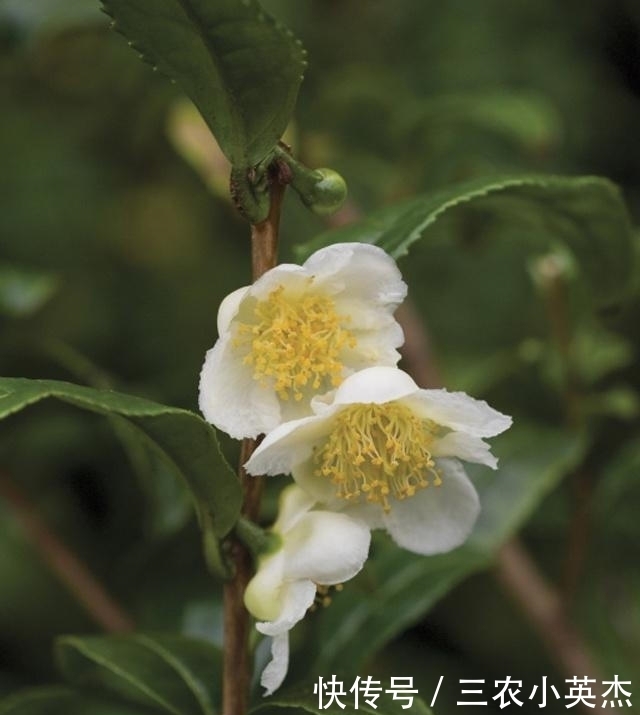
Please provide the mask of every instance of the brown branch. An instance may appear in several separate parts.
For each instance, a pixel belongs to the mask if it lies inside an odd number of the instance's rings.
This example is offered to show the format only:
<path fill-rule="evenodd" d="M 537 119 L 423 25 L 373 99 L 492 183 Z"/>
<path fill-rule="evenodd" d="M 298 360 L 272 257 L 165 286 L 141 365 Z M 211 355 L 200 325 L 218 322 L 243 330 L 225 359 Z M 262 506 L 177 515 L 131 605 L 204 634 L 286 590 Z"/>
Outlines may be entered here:
<path fill-rule="evenodd" d="M 224 620 L 223 707 L 223 715 L 245 715 L 251 676 L 248 642 L 250 619 L 243 602 L 244 593 L 253 571 L 251 557 L 243 545 L 236 540 L 231 543 L 231 554 L 235 567 L 234 577 L 224 586 Z M 269 215 L 266 220 L 251 227 L 252 276 L 254 281 L 276 265 L 281 207 L 287 180 L 280 172 L 280 167 L 276 164 L 271 175 L 271 199 Z M 244 439 L 241 449 L 239 475 L 244 491 L 243 515 L 254 521 L 258 519 L 264 478 L 248 476 L 243 467 L 257 446 L 256 440 Z"/>
<path fill-rule="evenodd" d="M 62 542 L 38 514 L 35 508 L 7 474 L 0 472 L 0 497 L 5 500 L 15 517 L 21 525 L 27 537 L 39 554 L 45 564 L 85 610 L 95 623 L 109 633 L 122 633 L 134 630 L 134 624 L 132 620 L 107 592 L 86 567 Z"/>
<path fill-rule="evenodd" d="M 545 305 L 551 339 L 558 353 L 562 370 L 562 390 L 566 423 L 570 429 L 580 428 L 582 421 L 582 398 L 583 388 L 573 355 L 574 336 L 571 321 L 566 271 L 557 257 L 550 255 L 538 260 L 536 274 Z M 591 527 L 591 500 L 592 488 L 589 476 L 583 468 L 578 468 L 571 476 L 569 484 L 573 501 L 571 518 L 567 535 L 564 559 L 563 598 L 566 609 L 570 606 L 579 587 L 587 557 Z"/>
<path fill-rule="evenodd" d="M 581 637 L 570 623 L 557 590 L 547 582 L 528 554 L 517 540 L 512 540 L 501 549 L 496 566 L 496 576 L 521 609 L 546 647 L 551 658 L 566 677 L 588 677 L 600 683 L 601 677 Z M 599 715 L 604 715 L 607 711 L 597 706 L 591 708 L 580 702 L 581 711 Z"/>
<path fill-rule="evenodd" d="M 525 549 L 514 539 L 505 545 L 497 555 L 496 573 L 503 586 L 519 605 L 560 670 L 569 677 L 590 677 L 600 681 L 597 669 L 590 656 L 587 646 L 571 624 L 563 605 L 562 599 L 556 589 L 546 581 Z M 421 386 L 440 387 L 439 372 L 429 345 L 427 333 L 415 309 L 410 307 L 396 313 L 405 333 L 405 344 L 403 356 L 407 370 Z M 583 710 L 598 715 L 605 712 L 598 707 L 592 708 L 583 705 Z"/>

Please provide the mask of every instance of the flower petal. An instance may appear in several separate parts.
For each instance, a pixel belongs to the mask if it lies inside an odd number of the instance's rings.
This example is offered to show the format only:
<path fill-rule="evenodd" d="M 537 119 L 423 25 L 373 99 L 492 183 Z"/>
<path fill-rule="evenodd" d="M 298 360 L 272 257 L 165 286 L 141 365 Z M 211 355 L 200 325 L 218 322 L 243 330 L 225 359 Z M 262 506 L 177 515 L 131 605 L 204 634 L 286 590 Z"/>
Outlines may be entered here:
<path fill-rule="evenodd" d="M 297 484 L 317 501 L 325 505 L 332 510 L 341 511 L 345 503 L 336 497 L 336 488 L 327 477 L 315 475 L 315 466 L 312 458 L 309 458 L 293 466 L 292 471 L 292 475 Z"/>
<path fill-rule="evenodd" d="M 231 336 L 228 332 L 207 352 L 200 377 L 199 394 L 199 406 L 206 420 L 235 438 L 256 437 L 260 434 L 268 431 L 280 423 L 281 415 L 278 399 L 273 391 L 262 387 L 253 378 L 251 368 L 243 364 L 233 352 Z M 238 400 L 240 394 L 244 399 Z"/>
<path fill-rule="evenodd" d="M 309 274 L 301 266 L 294 264 L 279 264 L 262 275 L 250 288 L 250 295 L 259 300 L 265 299 L 275 290 L 282 285 L 289 291 L 299 291 L 308 287 L 311 283 Z"/>
<path fill-rule="evenodd" d="M 244 298 L 250 290 L 250 286 L 245 286 L 234 291 L 223 299 L 218 311 L 217 322 L 218 335 L 221 336 L 228 330 L 231 323 L 238 313 L 242 302 Z"/>
<path fill-rule="evenodd" d="M 276 620 L 282 613 L 284 593 L 282 589 L 284 578 L 285 556 L 283 551 L 279 550 L 275 554 L 263 557 L 260 561 L 258 570 L 248 584 L 244 594 L 244 602 L 247 609 L 254 617 L 263 620 Z"/>
<path fill-rule="evenodd" d="M 370 533 L 366 524 L 345 514 L 322 511 L 311 511 L 304 515 L 288 533 L 284 544 L 285 558 L 284 567 L 286 580 L 309 579 L 320 585 L 333 585 L 344 582 L 357 574 L 362 568 L 367 558 L 370 542 Z"/>
<path fill-rule="evenodd" d="M 263 671 L 261 675 L 260 682 L 265 689 L 264 696 L 268 696 L 274 693 L 280 687 L 286 676 L 289 662 L 289 634 L 286 632 L 272 637 L 271 648 L 271 652 L 272 658 Z"/>
<path fill-rule="evenodd" d="M 512 423 L 512 419 L 490 407 L 485 401 L 477 400 L 462 392 L 449 392 L 443 389 L 421 390 L 405 402 L 423 417 L 456 431 L 464 432 L 477 437 L 489 437 L 499 434 L 509 428 Z"/>
<path fill-rule="evenodd" d="M 335 392 L 334 404 L 373 403 L 382 403 L 403 398 L 418 392 L 419 388 L 410 376 L 402 370 L 394 367 L 378 366 L 361 370 L 346 378 Z"/>
<path fill-rule="evenodd" d="M 432 457 L 455 457 L 467 461 L 482 464 L 488 466 L 493 469 L 497 469 L 498 459 L 490 452 L 490 445 L 480 438 L 471 436 L 462 432 L 449 432 L 441 438 L 434 442 L 431 448 Z"/>
<path fill-rule="evenodd" d="M 271 431 L 265 438 L 244 466 L 246 471 L 252 475 L 273 475 L 291 472 L 292 468 L 298 463 L 305 461 L 311 454 L 314 444 L 330 431 L 330 414 L 327 418 L 307 417 L 283 423 Z"/>
<path fill-rule="evenodd" d="M 442 486 L 436 487 L 432 486 L 418 491 L 414 496 L 401 501 L 392 500 L 391 511 L 383 516 L 387 530 L 397 544 L 415 553 L 429 555 L 449 551 L 462 544 L 470 533 L 478 515 L 480 507 L 477 492 L 467 477 L 461 464 L 455 460 L 442 459 L 435 462 L 442 475 Z"/>
<path fill-rule="evenodd" d="M 348 288 L 349 293 L 358 295 L 364 302 L 382 305 L 397 305 L 403 301 L 407 293 L 407 287 L 394 260 L 379 247 L 363 243 L 342 243 L 329 246 L 314 253 L 304 264 L 305 269 L 316 276 L 316 284 L 333 293 L 338 293 Z"/>
<path fill-rule="evenodd" d="M 272 528 L 273 531 L 283 534 L 291 529 L 315 504 L 315 499 L 308 493 L 294 483 L 286 487 L 281 493 L 279 499 L 279 507 L 277 520 Z"/>
<path fill-rule="evenodd" d="M 316 584 L 309 580 L 298 580 L 291 582 L 284 582 L 282 593 L 282 609 L 277 619 L 265 622 L 258 622 L 256 626 L 257 630 L 265 635 L 274 636 L 287 632 L 298 622 L 303 618 L 308 609 L 314 601 L 316 592 Z"/>

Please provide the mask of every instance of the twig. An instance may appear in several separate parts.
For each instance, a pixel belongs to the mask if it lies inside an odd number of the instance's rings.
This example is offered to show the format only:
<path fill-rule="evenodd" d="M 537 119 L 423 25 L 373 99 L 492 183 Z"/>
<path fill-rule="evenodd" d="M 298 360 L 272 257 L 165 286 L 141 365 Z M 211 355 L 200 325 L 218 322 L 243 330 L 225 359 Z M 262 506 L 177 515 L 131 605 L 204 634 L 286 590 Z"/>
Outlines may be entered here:
<path fill-rule="evenodd" d="M 562 369 L 562 389 L 565 413 L 565 421 L 570 429 L 577 429 L 582 421 L 582 389 L 580 377 L 577 372 L 572 352 L 574 338 L 570 320 L 566 270 L 560 258 L 550 255 L 538 260 L 536 275 L 544 300 L 551 338 L 558 352 Z M 588 474 L 583 468 L 579 468 L 571 476 L 569 483 L 573 499 L 571 520 L 568 529 L 564 560 L 563 597 L 566 609 L 570 606 L 578 589 L 586 560 L 589 545 L 591 521 L 591 485 Z"/>
<path fill-rule="evenodd" d="M 505 545 L 497 555 L 496 572 L 503 586 L 520 606 L 561 671 L 568 676 L 590 677 L 599 681 L 597 670 L 589 654 L 587 646 L 569 621 L 560 596 L 556 589 L 546 581 L 525 549 L 514 539 Z M 429 342 L 425 329 L 414 308 L 396 313 L 405 333 L 405 347 L 403 354 L 407 370 L 422 386 L 439 387 L 438 369 L 431 352 L 428 348 Z M 605 712 L 598 707 L 590 708 L 582 705 L 584 711 L 597 715 Z"/>
<path fill-rule="evenodd" d="M 134 624 L 132 620 L 107 592 L 86 567 L 59 539 L 47 524 L 43 521 L 27 498 L 6 473 L 0 473 L 0 496 L 8 504 L 16 518 L 21 524 L 26 534 L 46 565 L 99 626 L 109 633 L 122 633 L 134 630 Z"/>
<path fill-rule="evenodd" d="M 580 636 L 567 619 L 561 598 L 558 593 L 544 578 L 528 554 L 516 540 L 512 540 L 501 549 L 496 566 L 496 576 L 524 613 L 546 647 L 551 659 L 555 661 L 560 671 L 568 677 L 588 677 L 600 683 L 600 675 Z M 589 708 L 582 701 L 580 705 L 583 712 L 604 715 L 607 711 L 597 706 Z"/>
<path fill-rule="evenodd" d="M 248 646 L 249 616 L 243 604 L 244 592 L 252 574 L 251 558 L 245 547 L 236 540 L 231 545 L 231 556 L 235 565 L 235 573 L 233 579 L 224 585 L 224 652 L 223 675 L 223 715 L 246 715 L 251 672 Z M 254 281 L 276 265 L 279 227 L 282 202 L 287 180 L 281 175 L 277 163 L 271 176 L 271 199 L 269 215 L 266 220 L 251 227 L 252 276 Z M 263 478 L 248 476 L 242 466 L 250 457 L 257 445 L 255 440 L 246 439 L 242 442 L 239 473 L 244 492 L 243 515 L 254 521 L 258 518 L 263 485 Z"/>

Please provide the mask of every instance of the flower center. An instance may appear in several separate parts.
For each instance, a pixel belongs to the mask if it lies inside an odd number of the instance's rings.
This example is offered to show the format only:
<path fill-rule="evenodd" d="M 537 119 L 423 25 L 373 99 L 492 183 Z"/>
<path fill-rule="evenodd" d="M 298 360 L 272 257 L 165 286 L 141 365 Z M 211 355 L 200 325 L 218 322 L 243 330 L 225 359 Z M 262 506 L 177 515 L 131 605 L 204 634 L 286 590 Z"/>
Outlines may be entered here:
<path fill-rule="evenodd" d="M 345 347 L 355 347 L 356 341 L 352 334 L 342 326 L 350 319 L 336 314 L 334 302 L 329 297 L 315 294 L 286 294 L 283 286 L 279 286 L 269 294 L 266 300 L 259 301 L 254 309 L 255 323 L 239 323 L 234 343 L 235 347 L 249 345 L 249 351 L 242 361 L 253 368 L 253 377 L 265 387 L 273 382 L 277 395 L 283 400 L 288 400 L 292 396 L 297 402 L 303 398 L 303 389 L 310 388 L 317 392 L 320 388 L 330 389 L 341 384 L 343 366 L 340 354 Z"/>
<path fill-rule="evenodd" d="M 344 409 L 337 417 L 333 430 L 324 444 L 314 452 L 315 475 L 327 477 L 337 486 L 337 496 L 350 501 L 357 501 L 363 498 L 367 501 L 380 504 L 386 512 L 390 511 L 389 497 L 401 500 L 414 495 L 417 490 L 431 485 L 440 486 L 442 481 L 435 467 L 429 448 L 437 428 L 431 421 L 418 418 L 407 405 L 391 402 L 383 404 L 357 404 Z"/>

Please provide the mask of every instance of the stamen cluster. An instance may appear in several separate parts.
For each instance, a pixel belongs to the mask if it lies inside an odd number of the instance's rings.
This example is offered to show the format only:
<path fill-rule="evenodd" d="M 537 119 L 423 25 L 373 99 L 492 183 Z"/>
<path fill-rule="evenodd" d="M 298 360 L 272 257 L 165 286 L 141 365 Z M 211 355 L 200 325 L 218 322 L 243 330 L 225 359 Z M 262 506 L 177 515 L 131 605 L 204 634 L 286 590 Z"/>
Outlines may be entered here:
<path fill-rule="evenodd" d="M 273 381 L 275 390 L 281 400 L 288 401 L 292 396 L 297 402 L 303 399 L 305 387 L 317 392 L 337 387 L 341 382 L 344 367 L 342 353 L 345 347 L 355 348 L 357 339 L 345 328 L 351 318 L 337 314 L 334 302 L 330 297 L 320 294 L 286 292 L 284 285 L 278 285 L 265 300 L 256 302 L 253 313 L 256 322 L 249 323 L 239 322 L 233 343 L 235 347 L 248 347 L 248 352 L 243 358 L 243 364 L 252 366 L 254 379 L 265 389 Z"/>
<path fill-rule="evenodd" d="M 406 406 L 398 403 L 377 404 L 376 403 L 351 405 L 337 416 L 332 431 L 324 444 L 314 452 L 315 475 L 329 478 L 337 487 L 336 496 L 354 503 L 364 497 L 369 503 L 379 503 L 387 514 L 391 509 L 389 497 L 401 500 L 414 495 L 416 491 L 432 484 L 439 487 L 442 482 L 429 449 L 436 426 L 431 421 L 420 419 Z"/>

